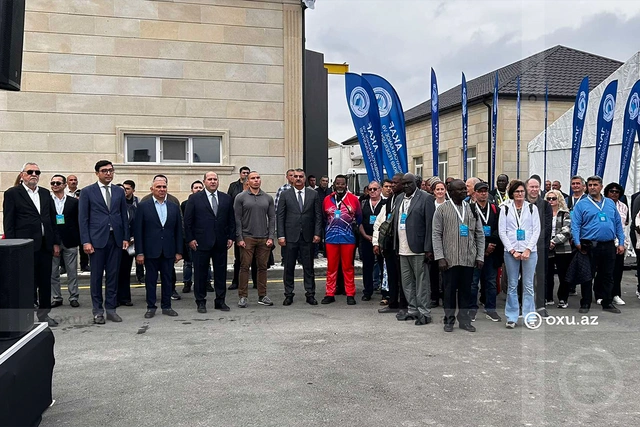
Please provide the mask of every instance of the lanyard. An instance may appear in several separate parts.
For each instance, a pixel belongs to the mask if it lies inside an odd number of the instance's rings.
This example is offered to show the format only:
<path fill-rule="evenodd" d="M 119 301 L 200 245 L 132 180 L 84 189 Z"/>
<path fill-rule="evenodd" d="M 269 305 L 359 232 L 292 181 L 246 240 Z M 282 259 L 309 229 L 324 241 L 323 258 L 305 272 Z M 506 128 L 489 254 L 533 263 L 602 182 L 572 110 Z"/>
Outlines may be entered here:
<path fill-rule="evenodd" d="M 369 199 L 369 204 L 372 214 L 375 214 L 375 210 L 377 206 L 381 203 L 381 200 L 379 200 L 375 207 L 373 205 L 371 201 L 371 199 Z"/>
<path fill-rule="evenodd" d="M 591 196 L 588 196 L 588 198 L 593 205 L 601 212 L 604 207 L 604 198 L 602 201 L 602 206 L 600 206 L 593 200 Z"/>
<path fill-rule="evenodd" d="M 506 200 L 502 195 L 498 189 L 496 192 L 496 195 L 499 200 L 498 206 L 499 205 L 500 205 Z"/>
<path fill-rule="evenodd" d="M 520 215 L 518 215 L 516 205 L 515 207 L 515 203 L 513 204 L 514 212 L 514 216 L 515 216 L 518 228 L 519 229 L 521 229 L 522 219 L 523 211 L 525 206 L 524 202 L 521 208 L 521 212 Z"/>
<path fill-rule="evenodd" d="M 455 204 L 455 203 L 452 202 L 451 205 L 454 209 L 456 213 L 462 224 L 464 224 L 465 212 L 465 206 L 466 202 L 463 201 L 462 204 L 462 213 L 458 210 Z"/>
<path fill-rule="evenodd" d="M 477 210 L 483 222 L 483 225 L 486 225 L 488 221 L 489 213 L 489 203 L 487 203 L 487 214 L 485 218 L 485 216 L 482 212 L 481 207 L 476 203 Z"/>

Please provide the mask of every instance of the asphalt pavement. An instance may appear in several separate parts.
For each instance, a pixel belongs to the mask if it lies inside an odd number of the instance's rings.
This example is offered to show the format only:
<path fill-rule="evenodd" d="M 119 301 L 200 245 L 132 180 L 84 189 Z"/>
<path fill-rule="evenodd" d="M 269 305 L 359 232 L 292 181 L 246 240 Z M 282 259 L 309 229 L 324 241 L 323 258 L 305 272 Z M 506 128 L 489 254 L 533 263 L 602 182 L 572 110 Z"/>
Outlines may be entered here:
<path fill-rule="evenodd" d="M 335 304 L 312 306 L 305 304 L 302 282 L 297 278 L 294 305 L 283 307 L 283 285 L 277 273 L 270 273 L 268 292 L 276 305 L 268 307 L 257 305 L 257 290 L 250 289 L 249 308 L 237 308 L 237 292 L 228 291 L 229 312 L 214 311 L 210 300 L 208 314 L 197 314 L 192 292 L 172 304 L 179 316 L 175 318 L 158 314 L 152 319 L 143 319 L 146 307 L 143 287 L 132 288 L 134 306 L 117 308 L 124 322 L 93 326 L 88 281 L 83 276 L 79 308 L 71 308 L 67 302 L 51 312 L 61 325 L 54 329 L 56 362 L 53 385 L 54 404 L 43 416 L 43 427 L 82 426 L 407 426 L 632 426 L 638 424 L 640 385 L 640 300 L 636 299 L 634 271 L 624 271 L 622 314 L 610 314 L 595 306 L 586 318 L 577 313 L 579 296 L 571 296 L 568 310 L 549 308 L 554 319 L 532 331 L 521 325 L 508 331 L 503 323 L 490 322 L 479 311 L 475 334 L 456 328 L 452 334 L 443 331 L 441 306 L 433 310 L 434 323 L 424 326 L 397 321 L 393 315 L 378 313 L 380 294 L 368 302 L 361 302 L 362 282 L 358 279 L 358 305 L 347 306 L 345 296 L 338 296 Z M 324 296 L 324 277 L 319 275 L 317 298 Z M 498 312 L 504 317 L 504 295 L 499 295 Z"/>

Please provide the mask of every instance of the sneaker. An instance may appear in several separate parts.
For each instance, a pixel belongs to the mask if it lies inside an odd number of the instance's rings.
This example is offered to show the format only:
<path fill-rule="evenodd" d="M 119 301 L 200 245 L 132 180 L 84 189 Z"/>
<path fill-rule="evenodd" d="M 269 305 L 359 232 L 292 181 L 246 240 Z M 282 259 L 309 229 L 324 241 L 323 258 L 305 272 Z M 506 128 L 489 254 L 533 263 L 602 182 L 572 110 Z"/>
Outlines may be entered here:
<path fill-rule="evenodd" d="M 625 305 L 626 303 L 622 300 L 620 296 L 614 296 L 613 299 L 613 303 L 619 305 Z"/>
<path fill-rule="evenodd" d="M 171 300 L 181 300 L 181 296 L 178 294 L 176 290 L 175 289 L 172 293 Z"/>
<path fill-rule="evenodd" d="M 568 303 L 562 300 L 560 300 L 557 306 L 557 308 L 565 309 L 569 307 Z"/>
<path fill-rule="evenodd" d="M 597 305 L 601 305 L 602 301 L 602 299 L 597 299 L 596 302 Z"/>
<path fill-rule="evenodd" d="M 511 321 L 507 321 L 509 322 L 506 322 L 506 328 L 509 329 L 515 329 L 516 325 L 516 323 Z"/>
<path fill-rule="evenodd" d="M 248 305 L 248 301 L 246 297 L 241 297 L 238 303 L 238 307 L 241 308 L 246 308 Z"/>
<path fill-rule="evenodd" d="M 259 296 L 258 303 L 259 304 L 267 306 L 271 306 L 275 305 L 273 303 L 268 296 L 264 295 L 266 296 L 260 297 Z"/>
<path fill-rule="evenodd" d="M 352 296 L 347 296 L 346 302 L 347 300 L 347 305 L 356 305 L 356 301 L 354 297 Z"/>
<path fill-rule="evenodd" d="M 546 309 L 545 308 L 537 310 L 538 313 L 541 317 L 546 319 L 546 318 L 550 317 Z"/>
<path fill-rule="evenodd" d="M 485 314 L 485 317 L 489 320 L 493 321 L 494 322 L 498 322 L 502 320 L 500 316 L 494 311 L 490 312 L 486 312 Z"/>
<path fill-rule="evenodd" d="M 636 295 L 639 300 L 640 298 L 640 290 L 636 290 Z"/>
<path fill-rule="evenodd" d="M 551 306 L 555 304 L 554 300 L 546 300 L 545 302 L 545 306 Z"/>
<path fill-rule="evenodd" d="M 474 322 L 476 321 L 476 317 L 477 313 L 476 310 L 470 310 L 469 312 L 469 316 L 471 321 Z"/>

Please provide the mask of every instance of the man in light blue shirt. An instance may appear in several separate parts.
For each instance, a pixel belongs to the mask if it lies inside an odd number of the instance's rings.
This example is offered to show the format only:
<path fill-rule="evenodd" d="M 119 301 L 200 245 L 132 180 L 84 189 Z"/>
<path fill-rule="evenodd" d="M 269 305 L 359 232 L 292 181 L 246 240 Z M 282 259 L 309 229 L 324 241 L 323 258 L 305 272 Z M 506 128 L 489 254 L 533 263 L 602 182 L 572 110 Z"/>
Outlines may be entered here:
<path fill-rule="evenodd" d="M 612 303 L 613 275 L 616 254 L 623 254 L 625 249 L 624 244 L 624 234 L 621 219 L 614 202 L 602 196 L 602 178 L 598 176 L 591 176 L 587 180 L 588 197 L 574 206 L 571 227 L 574 244 L 579 251 L 590 256 L 592 270 L 595 275 L 595 285 L 593 286 L 597 299 L 602 299 L 601 303 L 603 310 L 613 313 L 621 313 Z M 592 300 L 592 280 L 581 284 L 581 290 L 580 313 L 588 313 Z M 614 242 L 617 237 L 618 243 L 617 249 Z"/>

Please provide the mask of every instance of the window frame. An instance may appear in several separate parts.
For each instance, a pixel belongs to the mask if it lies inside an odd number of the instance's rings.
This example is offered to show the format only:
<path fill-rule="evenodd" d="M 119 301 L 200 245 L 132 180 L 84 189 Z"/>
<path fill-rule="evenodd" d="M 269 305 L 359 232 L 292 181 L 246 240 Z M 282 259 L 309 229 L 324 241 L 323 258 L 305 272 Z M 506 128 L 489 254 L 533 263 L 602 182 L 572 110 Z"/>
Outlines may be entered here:
<path fill-rule="evenodd" d="M 442 181 L 445 181 L 447 177 L 448 173 L 448 153 L 447 151 L 443 151 L 438 153 L 438 168 L 439 176 Z M 441 155 L 447 156 L 446 157 L 445 161 L 441 161 Z"/>
<path fill-rule="evenodd" d="M 467 147 L 467 176 L 468 178 L 477 176 L 477 146 Z M 470 150 L 474 150 L 474 156 L 469 156 Z M 463 157 L 463 151 L 461 148 L 461 160 Z M 462 170 L 461 173 L 462 176 Z"/>
<path fill-rule="evenodd" d="M 424 165 L 424 156 L 420 155 L 421 156 L 417 156 L 413 157 L 413 167 L 414 175 L 423 177 Z M 417 161 L 419 158 L 420 162 L 418 163 Z"/>

